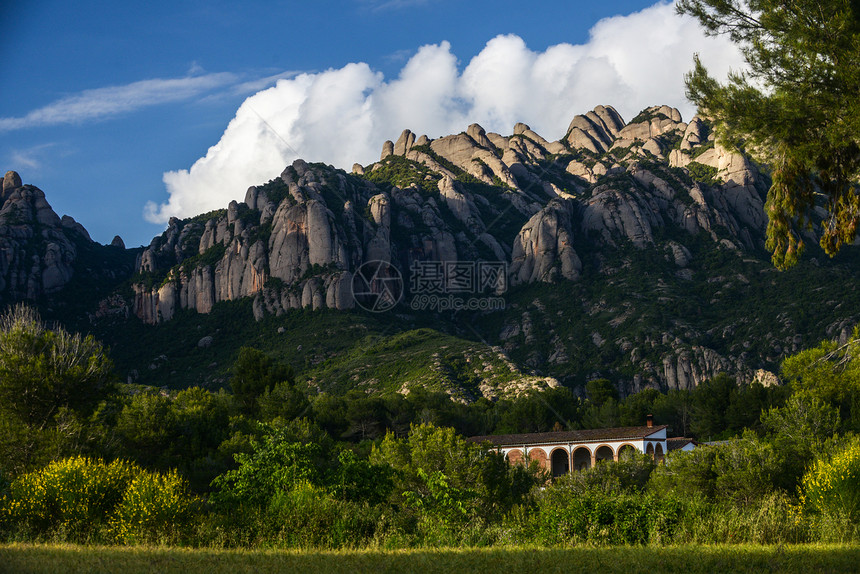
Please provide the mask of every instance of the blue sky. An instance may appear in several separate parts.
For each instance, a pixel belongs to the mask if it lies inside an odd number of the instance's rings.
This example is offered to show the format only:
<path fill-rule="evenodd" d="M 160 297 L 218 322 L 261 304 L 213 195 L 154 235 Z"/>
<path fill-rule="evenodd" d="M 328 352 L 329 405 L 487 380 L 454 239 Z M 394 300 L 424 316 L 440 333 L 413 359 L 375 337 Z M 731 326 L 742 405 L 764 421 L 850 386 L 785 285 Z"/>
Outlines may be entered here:
<path fill-rule="evenodd" d="M 349 169 L 353 162 L 371 163 L 386 139 L 395 139 L 405 127 L 435 137 L 462 130 L 473 121 L 506 135 L 517 121 L 525 121 L 550 140 L 562 136 L 571 117 L 598 104 L 615 105 L 626 119 L 646 105 L 669 103 L 691 116 L 679 83 L 697 51 L 718 73 L 740 61 L 724 40 L 703 40 L 697 26 L 674 15 L 670 4 L 644 1 L 590 2 L 556 1 L 355 0 L 303 2 L 152 1 L 148 2 L 15 0 L 0 7 L 0 170 L 18 170 L 24 181 L 42 188 L 56 211 L 78 219 L 98 242 L 106 243 L 119 233 L 130 247 L 147 243 L 164 229 L 166 217 L 192 215 L 243 197 L 247 186 L 274 178 L 296 155 Z"/>

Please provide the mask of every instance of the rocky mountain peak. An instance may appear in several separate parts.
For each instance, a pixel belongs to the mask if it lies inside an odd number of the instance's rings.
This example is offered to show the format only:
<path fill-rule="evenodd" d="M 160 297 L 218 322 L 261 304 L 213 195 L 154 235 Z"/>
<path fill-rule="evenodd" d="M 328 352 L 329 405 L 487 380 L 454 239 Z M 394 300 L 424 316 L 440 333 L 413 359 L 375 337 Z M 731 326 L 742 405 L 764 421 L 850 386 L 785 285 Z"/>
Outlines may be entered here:
<path fill-rule="evenodd" d="M 5 199 L 11 191 L 22 186 L 22 181 L 18 173 L 14 171 L 7 171 L 2 180 L 2 198 L 5 202 Z"/>
<path fill-rule="evenodd" d="M 355 269 L 366 260 L 400 261 L 407 269 L 411 258 L 457 261 L 489 256 L 508 262 L 511 284 L 579 279 L 583 267 L 576 248 L 585 236 L 614 248 L 624 239 L 640 250 L 655 245 L 655 230 L 671 225 L 692 234 L 703 232 L 732 249 L 756 250 L 762 243 L 764 220 L 757 174 L 748 161 L 715 145 L 705 122 L 697 117 L 686 125 L 677 109 L 657 105 L 642 111 L 628 125 L 612 106 L 601 106 L 573 118 L 563 139 L 551 143 L 522 122 L 515 125 L 511 136 L 488 132 L 478 124 L 470 124 L 464 132 L 434 139 L 404 129 L 396 142 L 386 141 L 377 164 L 353 167 L 352 176 L 298 159 L 274 181 L 248 189 L 243 203 L 232 202 L 226 211 L 208 219 L 170 220 L 166 231 L 139 256 L 138 271 L 166 275 L 158 290 L 139 289 L 135 307 L 140 317 L 153 322 L 171 317 L 178 306 L 207 311 L 216 301 L 254 295 L 271 312 L 299 306 L 348 308 L 351 304 L 342 294 Z M 713 176 L 706 184 L 684 169 L 694 163 Z M 289 287 L 289 296 L 266 290 L 272 280 Z"/>
<path fill-rule="evenodd" d="M 396 140 L 383 143 L 379 161 L 365 166 L 356 164 L 349 174 L 325 165 L 296 160 L 274 180 L 248 188 L 243 202 L 231 202 L 225 209 L 189 219 L 171 219 L 166 230 L 138 256 L 133 313 L 150 324 L 171 320 L 180 308 L 209 313 L 217 302 L 252 297 L 255 318 L 296 309 L 349 309 L 354 307 L 352 284 L 363 263 L 386 261 L 402 273 L 407 295 L 421 283 L 407 274 L 430 264 L 438 264 L 441 285 L 453 280 L 455 264 L 500 263 L 507 272 L 490 290 L 541 283 L 604 281 L 621 271 L 615 259 L 636 259 L 636 253 L 656 253 L 669 267 L 671 281 L 693 282 L 697 246 L 709 241 L 709 248 L 732 257 L 759 257 L 764 245 L 763 193 L 767 186 L 753 163 L 717 145 L 706 120 L 696 117 L 685 123 L 677 109 L 666 106 L 648 107 L 627 123 L 612 106 L 599 106 L 572 119 L 563 138 L 549 141 L 524 123 L 516 123 L 510 136 L 488 131 L 474 122 L 462 132 L 433 139 L 404 128 Z M 619 341 L 641 372 L 633 386 L 686 387 L 726 369 L 739 373 L 743 361 L 700 344 L 677 343 L 674 335 L 661 358 L 640 359 L 641 349 L 658 343 Z M 547 359 L 532 358 L 534 366 L 563 363 L 575 350 L 554 339 Z M 519 332 L 550 311 L 539 308 L 522 311 L 522 326 L 506 325 L 503 333 Z M 612 325 L 623 324 L 628 311 L 613 309 Z M 596 331 L 589 339 L 594 345 L 615 344 Z M 642 336 L 649 341 L 663 341 L 663 334 Z"/>
<path fill-rule="evenodd" d="M 75 240 L 90 242 L 90 237 L 84 228 L 67 215 L 61 219 L 52 209 L 41 190 L 31 185 L 25 185 L 17 172 L 9 171 L 3 176 L 0 202 L 0 297 L 7 302 L 23 299 L 35 300 L 47 294 L 55 293 L 64 287 L 72 278 L 74 261 L 77 255 Z"/>
<path fill-rule="evenodd" d="M 624 390 L 689 388 L 725 370 L 742 381 L 763 380 L 756 372 L 802 347 L 809 314 L 788 315 L 785 295 L 770 296 L 781 284 L 771 273 L 764 248 L 766 175 L 745 157 L 719 146 L 706 119 L 695 117 L 685 123 L 676 108 L 651 106 L 627 122 L 609 105 L 573 117 L 564 136 L 552 142 L 522 122 L 504 135 L 470 123 L 462 132 L 432 139 L 406 129 L 382 146 L 381 160 L 346 171 L 297 159 L 272 180 L 248 187 L 242 201 L 232 201 L 222 209 L 188 218 L 171 218 L 163 233 L 139 250 L 127 251 L 118 235 L 108 247 L 93 243 L 83 226 L 69 216 L 57 217 L 39 188 L 24 184 L 14 171 L 3 175 L 0 199 L 0 291 L 9 301 L 23 299 L 58 301 L 64 286 L 76 295 L 92 287 L 106 260 L 122 255 L 126 268 L 134 257 L 133 302 L 125 300 L 130 272 L 108 270 L 119 290 L 101 296 L 93 325 L 107 317 L 129 318 L 129 311 L 150 325 L 173 320 L 181 309 L 220 313 L 217 303 L 247 298 L 255 319 L 297 310 L 349 310 L 361 303 L 353 297 L 354 282 L 361 287 L 365 264 L 384 262 L 401 275 L 404 302 L 389 314 L 391 323 L 408 330 L 425 321 L 439 322 L 447 335 L 465 332 L 463 314 L 430 308 L 426 314 L 415 303 L 449 296 L 486 302 L 491 297 L 504 301 L 504 311 L 479 310 L 467 315 L 471 332 L 493 345 L 493 357 L 475 354 L 461 362 L 452 360 L 445 346 L 433 354 L 436 374 L 468 369 L 473 386 L 464 396 L 500 397 L 528 380 L 528 389 L 550 387 L 556 379 L 575 387 L 579 377 L 609 376 Z M 815 281 L 815 298 L 828 336 L 847 337 L 858 318 L 846 296 L 826 294 Z M 364 314 L 295 314 L 310 324 L 320 317 L 363 328 Z M 495 360 L 517 364 L 490 385 L 486 369 Z M 779 299 L 779 310 L 750 312 Z M 310 361 L 327 361 L 322 351 Z"/>

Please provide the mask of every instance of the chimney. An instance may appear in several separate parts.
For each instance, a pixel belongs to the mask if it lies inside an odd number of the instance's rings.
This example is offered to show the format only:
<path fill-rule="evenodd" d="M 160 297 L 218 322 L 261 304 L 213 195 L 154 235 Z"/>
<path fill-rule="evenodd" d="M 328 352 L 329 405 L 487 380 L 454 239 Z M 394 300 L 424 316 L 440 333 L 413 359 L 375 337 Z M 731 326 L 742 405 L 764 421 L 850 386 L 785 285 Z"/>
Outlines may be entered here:
<path fill-rule="evenodd" d="M 649 414 L 647 415 L 646 416 L 646 427 L 648 428 L 652 428 L 653 426 L 653 415 Z"/>

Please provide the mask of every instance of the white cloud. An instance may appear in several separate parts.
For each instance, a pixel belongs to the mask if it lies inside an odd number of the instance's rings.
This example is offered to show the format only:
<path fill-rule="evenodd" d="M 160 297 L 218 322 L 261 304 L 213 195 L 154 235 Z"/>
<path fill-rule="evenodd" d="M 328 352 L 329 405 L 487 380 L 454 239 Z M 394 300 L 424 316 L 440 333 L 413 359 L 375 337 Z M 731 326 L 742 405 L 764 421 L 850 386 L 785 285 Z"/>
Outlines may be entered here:
<path fill-rule="evenodd" d="M 144 216 L 151 222 L 164 222 L 171 216 L 184 217 L 225 206 L 231 199 L 242 199 L 248 186 L 274 178 L 296 157 L 329 163 L 348 169 L 355 162 L 366 164 L 377 159 L 384 139 L 396 139 L 404 128 L 433 137 L 459 132 L 475 121 L 488 130 L 508 135 L 516 122 L 523 121 L 550 140 L 563 136 L 572 117 L 601 104 L 613 105 L 627 120 L 649 105 L 666 104 L 679 108 L 686 119 L 695 112 L 684 96 L 683 74 L 692 67 L 693 54 L 697 52 L 714 75 L 722 78 L 732 66 L 740 70 L 743 59 L 726 37 L 707 38 L 693 18 L 676 16 L 673 4 L 659 3 L 640 12 L 601 20 L 592 28 L 589 41 L 583 45 L 559 44 L 539 53 L 530 50 L 522 39 L 513 35 L 497 36 L 461 70 L 447 42 L 422 47 L 407 61 L 397 78 L 389 81 L 362 62 L 280 81 L 273 87 L 247 98 L 217 144 L 189 169 L 163 174 L 170 200 L 163 204 L 147 203 Z"/>
<path fill-rule="evenodd" d="M 275 84 L 277 80 L 291 78 L 297 76 L 299 72 L 295 71 L 286 71 L 260 78 L 247 81 L 235 85 L 231 90 L 232 94 L 243 95 L 252 94 L 264 89 L 268 88 Z"/>
<path fill-rule="evenodd" d="M 189 99 L 218 88 L 235 83 L 238 78 L 232 73 L 214 73 L 205 75 L 171 79 L 156 79 L 144 80 L 125 85 L 91 89 L 56 101 L 44 107 L 32 111 L 22 117 L 12 117 L 0 118 L 0 132 L 40 126 L 65 124 L 104 119 L 153 105 Z"/>
<path fill-rule="evenodd" d="M 45 162 L 43 157 L 46 152 L 57 145 L 54 143 L 48 143 L 23 149 L 17 149 L 12 151 L 10 155 L 10 165 L 27 168 L 31 172 L 37 172 L 42 169 Z"/>

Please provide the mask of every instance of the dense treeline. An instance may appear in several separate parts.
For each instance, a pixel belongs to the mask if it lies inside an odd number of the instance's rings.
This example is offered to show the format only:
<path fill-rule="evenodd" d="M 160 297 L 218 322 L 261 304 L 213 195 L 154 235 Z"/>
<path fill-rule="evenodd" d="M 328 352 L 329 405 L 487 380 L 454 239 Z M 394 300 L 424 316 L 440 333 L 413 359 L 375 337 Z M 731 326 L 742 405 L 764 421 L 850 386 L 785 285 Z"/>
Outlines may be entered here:
<path fill-rule="evenodd" d="M 0 535 L 10 541 L 51 539 L 102 542 L 159 541 L 199 545 L 336 547 L 536 543 L 783 542 L 853 538 L 860 508 L 860 443 L 852 436 L 860 423 L 860 342 L 828 343 L 785 360 L 782 374 L 787 384 L 779 386 L 742 385 L 722 374 L 688 392 L 647 390 L 622 399 L 609 380 L 590 380 L 582 398 L 563 387 L 508 400 L 456 403 L 444 394 L 415 390 L 407 395 L 371 396 L 357 390 L 344 396 L 309 393 L 296 384 L 291 369 L 254 348 L 243 348 L 234 365 L 229 392 L 195 388 L 174 392 L 115 384 L 106 351 L 97 341 L 46 327 L 32 311 L 18 306 L 0 320 Z M 678 434 L 721 443 L 671 455 L 663 466 L 640 454 L 553 481 L 537 466 L 510 466 L 503 457 L 465 436 L 643 424 L 647 413 Z"/>

